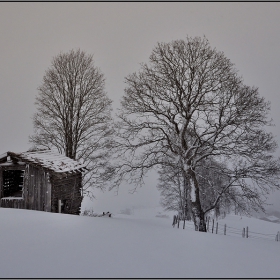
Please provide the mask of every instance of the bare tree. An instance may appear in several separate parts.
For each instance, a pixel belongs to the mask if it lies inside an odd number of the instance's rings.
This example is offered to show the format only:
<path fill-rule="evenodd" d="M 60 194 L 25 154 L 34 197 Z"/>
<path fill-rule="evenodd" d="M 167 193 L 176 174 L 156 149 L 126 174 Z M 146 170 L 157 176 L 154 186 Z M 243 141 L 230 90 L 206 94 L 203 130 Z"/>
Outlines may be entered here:
<path fill-rule="evenodd" d="M 44 75 L 42 84 L 38 89 L 38 95 L 36 98 L 37 113 L 33 117 L 35 134 L 30 137 L 30 142 L 37 148 L 55 148 L 61 153 L 73 159 L 85 162 L 89 171 L 84 178 L 84 183 L 85 189 L 91 193 L 89 186 L 103 187 L 103 183 L 102 176 L 109 161 L 113 130 L 111 124 L 111 101 L 107 96 L 104 89 L 105 84 L 103 75 L 98 68 L 94 66 L 93 57 L 80 50 L 76 51 L 72 50 L 67 53 L 61 53 L 53 58 L 51 66 Z"/>
<path fill-rule="evenodd" d="M 161 204 L 165 210 L 169 210 L 178 211 L 179 215 L 185 219 L 191 220 L 191 211 L 190 206 L 189 189 L 186 181 L 182 173 L 180 166 L 176 165 L 162 165 L 158 171 L 159 175 L 159 182 L 157 187 L 160 192 L 161 196 Z"/>
<path fill-rule="evenodd" d="M 148 64 L 142 64 L 139 72 L 125 77 L 127 86 L 121 102 L 121 108 L 118 115 L 120 119 L 118 126 L 118 160 L 123 159 L 114 172 L 118 176 L 113 187 L 118 185 L 122 179 L 126 179 L 137 187 L 143 184 L 143 179 L 147 171 L 154 167 L 167 165 L 169 161 L 176 162 L 182 166 L 182 173 L 188 183 L 190 190 L 191 207 L 194 219 L 195 228 L 200 231 L 206 231 L 205 214 L 215 208 L 219 202 L 229 190 L 234 189 L 254 207 L 261 207 L 263 202 L 263 195 L 267 194 L 272 188 L 279 188 L 279 160 L 272 156 L 277 146 L 271 134 L 265 131 L 265 126 L 272 124 L 267 117 L 270 108 L 268 103 L 260 96 L 257 88 L 246 86 L 230 61 L 223 53 L 211 48 L 206 38 L 188 38 L 185 40 L 177 40 L 170 43 L 158 43 L 152 52 Z M 220 190 L 216 190 L 214 199 L 204 210 L 201 203 L 202 199 L 202 187 L 197 177 L 204 175 L 199 173 L 199 164 L 211 157 L 214 161 L 227 163 L 224 168 L 219 168 L 219 172 L 228 178 L 228 182 Z"/>
<path fill-rule="evenodd" d="M 218 216 L 223 212 L 224 213 L 234 210 L 249 215 L 252 208 L 255 210 L 260 208 L 263 209 L 264 201 L 262 201 L 256 206 L 248 200 L 248 196 L 245 196 L 236 189 L 231 187 L 227 188 L 231 183 L 232 179 L 230 175 L 231 171 L 227 167 L 226 163 L 218 162 L 212 158 L 208 157 L 200 161 L 196 168 L 196 175 L 200 189 L 200 196 L 202 207 L 205 214 L 211 211 L 211 210 L 215 210 L 215 215 Z"/>
<path fill-rule="evenodd" d="M 224 172 L 226 165 L 216 161 L 209 157 L 209 158 L 200 161 L 200 163 L 196 168 L 196 175 L 198 183 L 200 187 L 200 197 L 202 209 L 203 209 L 205 214 L 213 210 L 216 216 L 220 216 L 221 213 L 226 213 L 232 210 L 239 213 L 244 213 L 249 215 L 251 209 L 256 210 L 263 207 L 263 201 L 260 206 L 254 207 L 253 203 L 248 203 L 247 197 L 242 195 L 233 188 L 229 188 L 223 192 L 223 190 L 232 181 L 229 175 Z M 167 210 L 174 210 L 179 212 L 182 216 L 188 220 L 190 220 L 192 215 L 190 204 L 190 189 L 188 185 L 182 169 L 178 164 L 170 164 L 170 161 L 169 164 L 161 165 L 158 172 L 159 174 L 159 182 L 157 186 L 161 195 L 161 205 Z M 222 194 L 216 202 L 217 195 L 222 192 Z"/>

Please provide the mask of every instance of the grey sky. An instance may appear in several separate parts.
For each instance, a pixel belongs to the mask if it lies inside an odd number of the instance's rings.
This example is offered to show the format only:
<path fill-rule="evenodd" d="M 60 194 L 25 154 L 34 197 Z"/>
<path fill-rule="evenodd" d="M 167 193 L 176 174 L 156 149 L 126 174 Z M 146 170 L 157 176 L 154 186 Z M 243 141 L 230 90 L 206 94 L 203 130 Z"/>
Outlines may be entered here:
<path fill-rule="evenodd" d="M 280 96 L 279 89 L 280 57 L 280 3 L 239 3 L 198 3 L 163 3 L 128 3 L 124 2 L 96 3 L 51 3 L 37 2 L 26 3 L 0 2 L 0 9 L 0 154 L 7 151 L 24 151 L 29 148 L 28 137 L 33 132 L 32 116 L 35 111 L 34 101 L 37 89 L 41 82 L 45 71 L 50 65 L 51 59 L 61 51 L 65 52 L 78 48 L 94 55 L 95 63 L 106 76 L 106 90 L 110 98 L 114 100 L 114 109 L 118 107 L 124 88 L 124 77 L 139 69 L 139 63 L 146 62 L 156 42 L 167 42 L 177 39 L 183 39 L 187 36 L 206 36 L 212 46 L 222 51 L 236 65 L 246 84 L 258 87 L 260 92 L 266 99 L 271 101 L 271 115 L 276 126 L 270 129 L 276 136 L 277 142 L 280 143 Z M 156 179 L 153 175 L 147 179 L 147 185 L 132 197 L 124 186 L 117 198 L 110 194 L 99 195 L 99 203 L 121 204 L 125 201 L 142 204 L 158 204 L 159 196 L 155 188 Z M 280 209 L 280 195 L 276 194 L 271 201 Z"/>

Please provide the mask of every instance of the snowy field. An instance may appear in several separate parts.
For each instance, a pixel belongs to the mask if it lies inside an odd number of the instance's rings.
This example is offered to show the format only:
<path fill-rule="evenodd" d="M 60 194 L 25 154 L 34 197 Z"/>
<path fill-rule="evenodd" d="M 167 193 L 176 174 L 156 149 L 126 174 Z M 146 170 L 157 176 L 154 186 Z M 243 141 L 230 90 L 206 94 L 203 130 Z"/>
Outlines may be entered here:
<path fill-rule="evenodd" d="M 45 277 L 56 278 L 61 277 L 70 278 L 105 278 L 109 277 L 118 278 L 136 278 L 140 277 L 149 278 L 161 277 L 180 278 L 215 278 L 219 277 L 226 278 L 280 278 L 279 258 L 280 254 L 280 243 L 273 240 L 250 238 L 250 231 L 260 232 L 266 234 L 276 234 L 280 229 L 280 225 L 256 219 L 231 215 L 218 221 L 221 225 L 226 223 L 228 227 L 240 229 L 240 234 L 233 236 L 218 234 L 195 232 L 189 223 L 185 230 L 171 227 L 172 213 L 159 213 L 157 208 L 127 210 L 122 211 L 123 215 L 115 212 L 112 218 L 102 217 L 73 216 L 69 215 L 26 210 L 0 208 L 0 278 L 41 278 Z M 241 238 L 241 232 L 242 228 L 249 225 L 249 239 Z"/>

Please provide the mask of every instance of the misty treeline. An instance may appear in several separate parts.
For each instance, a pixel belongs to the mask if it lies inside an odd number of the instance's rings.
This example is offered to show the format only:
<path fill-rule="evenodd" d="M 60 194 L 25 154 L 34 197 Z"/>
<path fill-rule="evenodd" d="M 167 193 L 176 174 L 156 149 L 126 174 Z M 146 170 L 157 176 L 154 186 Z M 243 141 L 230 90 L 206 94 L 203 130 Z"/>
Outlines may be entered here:
<path fill-rule="evenodd" d="M 268 116 L 271 105 L 259 93 L 258 88 L 246 86 L 231 61 L 223 53 L 211 47 L 207 39 L 198 37 L 188 37 L 184 40 L 178 40 L 167 43 L 158 43 L 152 51 L 148 63 L 141 64 L 138 72 L 128 75 L 125 79 L 126 86 L 115 119 L 111 117 L 111 101 L 106 94 L 104 77 L 100 70 L 94 66 L 93 57 L 79 50 L 60 54 L 53 59 L 51 67 L 46 71 L 36 99 L 37 112 L 34 116 L 35 134 L 29 138 L 35 148 L 54 148 L 69 157 L 87 163 L 88 171 L 84 176 L 84 191 L 92 194 L 92 187 L 108 188 L 117 190 L 122 182 L 126 181 L 136 189 L 144 184 L 144 178 L 151 169 L 157 170 L 159 177 L 157 188 L 161 191 L 162 204 L 166 209 L 179 211 L 184 218 L 193 220 L 196 230 L 206 231 L 205 217 L 212 211 L 216 212 L 234 210 L 239 212 L 248 213 L 252 210 L 264 210 L 266 195 L 275 189 L 279 189 L 280 162 L 273 155 L 277 148 L 273 135 L 266 130 L 272 123 Z"/>

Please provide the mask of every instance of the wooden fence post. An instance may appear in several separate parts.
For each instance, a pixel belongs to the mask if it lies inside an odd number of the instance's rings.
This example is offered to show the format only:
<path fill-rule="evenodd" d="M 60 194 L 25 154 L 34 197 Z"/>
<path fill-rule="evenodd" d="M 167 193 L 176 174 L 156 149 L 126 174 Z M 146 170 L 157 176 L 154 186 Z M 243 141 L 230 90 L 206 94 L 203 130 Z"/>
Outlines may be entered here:
<path fill-rule="evenodd" d="M 242 237 L 245 238 L 245 228 L 243 228 L 242 233 Z"/>
<path fill-rule="evenodd" d="M 58 213 L 61 213 L 61 200 L 59 198 L 58 203 Z"/>
<path fill-rule="evenodd" d="M 178 222 L 178 227 L 179 229 L 180 218 L 179 220 L 179 215 L 177 216 Z"/>
<path fill-rule="evenodd" d="M 226 223 L 224 226 L 224 235 L 226 235 Z"/>
<path fill-rule="evenodd" d="M 185 222 L 186 218 L 184 216 L 183 229 L 185 229 Z"/>
<path fill-rule="evenodd" d="M 248 225 L 246 228 L 246 238 L 248 238 Z"/>
<path fill-rule="evenodd" d="M 173 224 L 172 222 L 173 229 L 176 223 L 176 216 L 174 214 L 173 219 Z"/>
<path fill-rule="evenodd" d="M 214 218 L 213 220 L 212 229 L 212 234 L 214 230 Z"/>
<path fill-rule="evenodd" d="M 218 232 L 218 221 L 216 224 L 216 235 Z"/>

